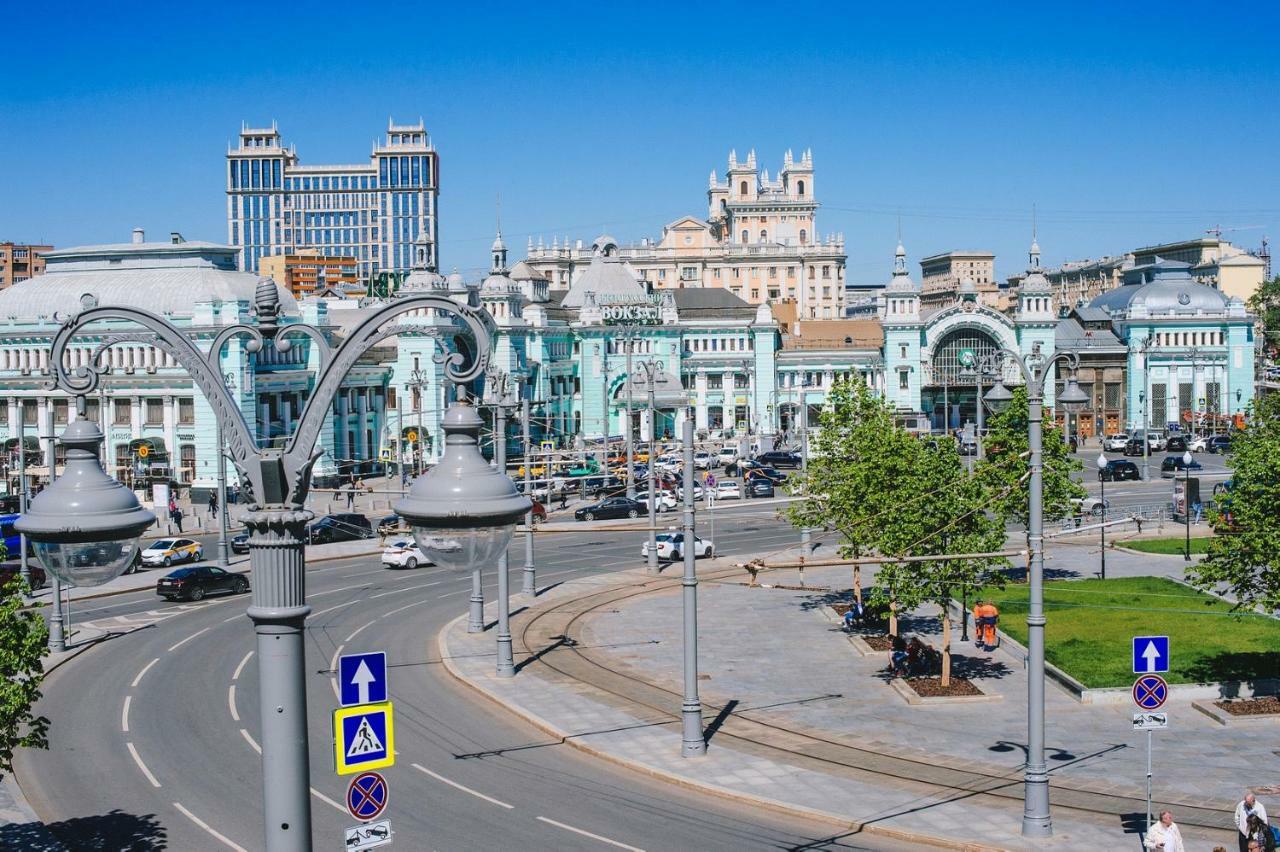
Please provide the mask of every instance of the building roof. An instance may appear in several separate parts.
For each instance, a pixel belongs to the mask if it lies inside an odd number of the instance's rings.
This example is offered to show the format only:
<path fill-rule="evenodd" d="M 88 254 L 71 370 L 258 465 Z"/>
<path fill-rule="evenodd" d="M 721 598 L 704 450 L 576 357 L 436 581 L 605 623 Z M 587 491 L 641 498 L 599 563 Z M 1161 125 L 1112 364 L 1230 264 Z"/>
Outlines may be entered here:
<path fill-rule="evenodd" d="M 727 290 L 719 288 L 686 288 L 671 291 L 681 320 L 710 319 L 754 319 L 757 308 Z"/>
<path fill-rule="evenodd" d="M 1055 330 L 1055 347 L 1076 352 L 1093 349 L 1103 350 L 1108 348 L 1127 352 L 1127 348 L 1110 328 L 1104 329 L 1086 329 L 1073 317 L 1068 317 L 1059 321 Z"/>
<path fill-rule="evenodd" d="M 1151 314 L 1195 314 L 1199 313 L 1220 314 L 1226 311 L 1228 299 L 1223 293 L 1211 287 L 1197 282 L 1190 274 L 1190 264 L 1158 259 L 1154 263 L 1138 266 L 1125 272 L 1122 286 L 1101 294 L 1089 303 L 1089 307 L 1106 310 L 1112 315 L 1127 313 L 1140 306 Z"/>
<path fill-rule="evenodd" d="M 46 254 L 46 271 L 0 292 L 0 321 L 53 322 L 82 310 L 82 295 L 92 294 L 100 305 L 136 306 L 164 316 L 190 317 L 195 304 L 215 302 L 253 302 L 260 276 L 235 270 L 236 248 L 201 242 L 147 243 L 141 242 L 68 248 Z M 276 281 L 282 312 L 288 316 L 298 316 L 297 302 L 289 291 Z"/>
<path fill-rule="evenodd" d="M 564 307 L 577 309 L 582 307 L 586 300 L 586 294 L 591 293 L 597 296 L 622 296 L 642 298 L 646 293 L 638 278 L 619 256 L 617 243 L 610 237 L 602 236 L 593 243 L 593 256 L 587 268 L 570 287 L 562 303 Z"/>
<path fill-rule="evenodd" d="M 514 265 L 510 272 L 510 277 L 514 280 L 518 281 L 529 280 L 546 280 L 545 276 L 540 273 L 524 260 L 521 260 Z"/>
<path fill-rule="evenodd" d="M 883 327 L 878 319 L 842 319 L 838 320 L 800 320 L 794 323 L 792 333 L 783 337 L 782 349 L 817 349 L 880 348 L 884 341 Z"/>

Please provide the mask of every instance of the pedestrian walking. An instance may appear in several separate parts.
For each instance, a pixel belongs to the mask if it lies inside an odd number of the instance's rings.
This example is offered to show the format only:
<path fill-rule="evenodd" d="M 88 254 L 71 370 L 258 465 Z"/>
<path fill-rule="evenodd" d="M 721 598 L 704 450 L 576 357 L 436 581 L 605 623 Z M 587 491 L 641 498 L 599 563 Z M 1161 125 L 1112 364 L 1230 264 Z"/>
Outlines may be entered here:
<path fill-rule="evenodd" d="M 1234 822 L 1238 830 L 1238 849 L 1242 852 L 1246 852 L 1248 843 L 1250 837 L 1249 822 L 1252 817 L 1256 817 L 1264 824 L 1269 826 L 1269 821 L 1266 810 L 1262 803 L 1258 801 L 1252 792 L 1247 792 L 1241 801 L 1237 804 L 1234 814 Z"/>
<path fill-rule="evenodd" d="M 348 486 L 347 493 L 347 505 L 348 511 L 352 511 L 354 507 L 354 502 L 356 493 L 354 482 Z"/>
<path fill-rule="evenodd" d="M 1155 852 L 1186 852 L 1178 826 L 1174 821 L 1171 811 L 1165 810 L 1160 813 L 1158 821 L 1149 827 L 1144 842 L 1145 849 Z"/>
<path fill-rule="evenodd" d="M 1247 829 L 1248 833 L 1247 843 L 1256 845 L 1260 852 L 1275 852 L 1277 843 L 1272 828 L 1256 814 L 1248 817 Z"/>
<path fill-rule="evenodd" d="M 211 517 L 217 514 L 219 506 L 218 496 L 217 496 L 216 492 L 211 492 L 208 499 L 208 511 Z"/>
<path fill-rule="evenodd" d="M 183 532 L 182 525 L 183 513 L 181 509 L 174 500 L 171 499 L 170 506 L 170 516 L 171 520 L 176 527 L 179 533 Z"/>

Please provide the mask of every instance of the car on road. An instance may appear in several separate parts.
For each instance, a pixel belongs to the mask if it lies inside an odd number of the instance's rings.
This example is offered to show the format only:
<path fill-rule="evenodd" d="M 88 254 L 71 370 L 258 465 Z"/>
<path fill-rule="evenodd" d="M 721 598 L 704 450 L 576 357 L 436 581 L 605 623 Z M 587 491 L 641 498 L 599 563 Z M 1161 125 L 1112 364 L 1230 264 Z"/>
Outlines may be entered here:
<path fill-rule="evenodd" d="M 685 538 L 682 532 L 675 533 L 662 533 L 655 536 L 655 540 L 658 560 L 666 561 L 677 561 L 683 559 Z M 693 550 L 695 558 L 707 558 L 714 556 L 714 548 L 712 543 L 695 536 Z M 641 549 L 641 556 L 647 558 L 649 554 L 649 542 L 645 541 Z"/>
<path fill-rule="evenodd" d="M 379 535 L 384 536 L 394 535 L 403 525 L 403 523 L 398 515 L 392 514 L 381 517 L 376 524 L 376 530 Z"/>
<path fill-rule="evenodd" d="M 717 482 L 714 494 L 714 498 L 720 500 L 741 499 L 743 495 L 741 484 L 735 480 L 725 480 Z"/>
<path fill-rule="evenodd" d="M 5 494 L 0 496 L 0 514 L 16 514 L 20 512 L 21 499 L 19 494 Z"/>
<path fill-rule="evenodd" d="M 1206 451 L 1212 454 L 1225 454 L 1230 452 L 1231 446 L 1231 437 L 1224 435 L 1214 435 L 1207 440 L 1206 445 Z"/>
<path fill-rule="evenodd" d="M 329 514 L 312 523 L 308 528 L 308 541 L 312 544 L 320 544 L 364 539 L 373 537 L 372 526 L 368 518 L 360 514 L 348 512 Z"/>
<path fill-rule="evenodd" d="M 197 562 L 203 560 L 203 547 L 196 541 L 186 538 L 164 538 L 156 541 L 141 551 L 141 561 L 143 565 L 168 567 L 179 562 Z"/>
<path fill-rule="evenodd" d="M 1071 498 L 1071 503 L 1074 514 L 1078 517 L 1084 515 L 1091 515 L 1095 517 L 1101 517 L 1106 509 L 1110 509 L 1110 501 L 1104 501 L 1097 497 L 1088 496 L 1084 498 Z"/>
<path fill-rule="evenodd" d="M 721 465 L 728 466 L 738 461 L 740 454 L 737 446 L 724 446 L 717 452 L 717 459 Z"/>
<path fill-rule="evenodd" d="M 975 440 L 962 439 L 959 444 L 958 451 L 960 456 L 977 456 L 978 452 L 978 446 Z"/>
<path fill-rule="evenodd" d="M 787 482 L 788 476 L 782 473 L 775 468 L 763 466 L 749 468 L 746 472 L 747 480 L 766 479 L 777 485 Z"/>
<path fill-rule="evenodd" d="M 230 546 L 233 553 L 242 554 L 247 554 L 249 551 L 249 536 L 247 532 L 236 535 L 230 539 Z"/>
<path fill-rule="evenodd" d="M 709 470 L 717 463 L 717 458 L 710 453 L 705 451 L 696 451 L 694 457 L 694 465 L 696 469 L 703 470 Z"/>
<path fill-rule="evenodd" d="M 625 490 L 625 482 L 616 475 L 597 475 L 588 477 L 584 481 L 586 491 L 598 500 L 606 496 L 611 496 Z M 570 483 L 571 488 L 578 483 Z"/>
<path fill-rule="evenodd" d="M 658 490 L 655 494 L 655 511 L 670 511 L 674 510 L 679 506 L 679 502 L 676 496 L 671 491 L 663 490 Z M 636 493 L 635 500 L 644 506 L 647 514 L 649 495 L 647 489 Z"/>
<path fill-rule="evenodd" d="M 1188 442 L 1186 438 L 1180 435 L 1175 435 L 1168 438 L 1165 448 L 1166 452 L 1184 452 L 1188 450 Z"/>
<path fill-rule="evenodd" d="M 1193 437 L 1189 442 L 1188 449 L 1192 452 L 1203 452 L 1207 451 L 1207 444 L 1210 438 L 1207 434 Z"/>
<path fill-rule="evenodd" d="M 1136 463 L 1121 459 L 1112 459 L 1107 462 L 1106 466 L 1099 470 L 1098 476 L 1099 480 L 1104 482 L 1113 481 L 1123 481 L 1127 480 L 1138 481 L 1142 478 Z"/>
<path fill-rule="evenodd" d="M 1127 433 L 1121 432 L 1106 435 L 1103 440 L 1103 450 L 1112 452 L 1123 451 L 1130 438 Z"/>
<path fill-rule="evenodd" d="M 1139 436 L 1128 439 L 1122 453 L 1127 456 L 1144 456 L 1143 439 Z M 1150 441 L 1146 454 L 1150 455 L 1160 451 L 1162 449 L 1163 441 L 1157 446 L 1157 442 L 1154 438 Z"/>
<path fill-rule="evenodd" d="M 757 455 L 754 460 L 764 467 L 797 469 L 801 467 L 803 462 L 801 456 L 797 453 L 782 451 L 771 451 Z"/>
<path fill-rule="evenodd" d="M 388 543 L 381 556 L 381 564 L 390 568 L 399 568 L 414 569 L 421 565 L 432 565 L 431 560 L 423 554 L 412 538 L 401 538 Z"/>
<path fill-rule="evenodd" d="M 647 512 L 647 505 L 624 497 L 610 497 L 598 503 L 581 508 L 575 511 L 575 520 L 582 521 L 589 521 L 601 519 L 636 518 Z"/>
<path fill-rule="evenodd" d="M 7 585 L 20 576 L 20 562 L 11 562 L 0 565 L 0 587 Z M 33 589 L 41 588 L 48 582 L 44 569 L 33 559 L 29 564 L 31 583 Z"/>
<path fill-rule="evenodd" d="M 242 575 L 229 572 L 215 566 L 201 565 L 180 568 L 159 579 L 156 586 L 156 594 L 169 600 L 182 599 L 198 601 L 210 594 L 236 594 L 248 592 L 250 588 L 248 579 Z"/>
<path fill-rule="evenodd" d="M 1172 477 L 1181 472 L 1185 471 L 1189 471 L 1193 472 L 1202 470 L 1202 466 L 1200 462 L 1192 458 L 1188 464 L 1182 456 L 1173 455 L 1165 457 L 1161 465 L 1161 477 Z"/>
<path fill-rule="evenodd" d="M 747 492 L 751 498 L 771 498 L 775 496 L 775 489 L 774 482 L 770 479 L 761 477 L 749 479 L 747 483 Z"/>

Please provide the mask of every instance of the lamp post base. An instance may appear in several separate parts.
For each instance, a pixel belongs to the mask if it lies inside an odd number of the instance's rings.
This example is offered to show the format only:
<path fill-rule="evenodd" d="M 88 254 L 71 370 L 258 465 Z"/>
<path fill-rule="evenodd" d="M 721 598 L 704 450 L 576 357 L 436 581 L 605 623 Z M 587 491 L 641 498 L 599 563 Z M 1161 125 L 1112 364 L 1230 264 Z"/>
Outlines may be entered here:
<path fill-rule="evenodd" d="M 521 594 L 531 597 L 536 597 L 537 593 L 536 588 L 536 568 L 532 565 L 525 565 L 522 570 L 522 585 Z"/>
<path fill-rule="evenodd" d="M 485 631 L 484 612 L 484 599 L 482 585 L 482 574 L 478 568 L 472 571 L 472 590 L 469 602 L 469 611 L 467 633 L 480 633 Z"/>

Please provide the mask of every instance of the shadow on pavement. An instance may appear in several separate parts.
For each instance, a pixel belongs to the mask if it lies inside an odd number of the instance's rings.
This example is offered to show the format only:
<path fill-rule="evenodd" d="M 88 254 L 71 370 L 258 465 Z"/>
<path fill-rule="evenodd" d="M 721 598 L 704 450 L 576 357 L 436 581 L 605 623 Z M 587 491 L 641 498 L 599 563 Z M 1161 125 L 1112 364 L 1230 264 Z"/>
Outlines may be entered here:
<path fill-rule="evenodd" d="M 153 814 L 137 815 L 114 810 L 105 814 L 71 819 L 46 825 L 38 823 L 10 824 L 0 827 L 0 848 L 36 852 L 143 852 L 167 848 L 167 832 Z"/>

